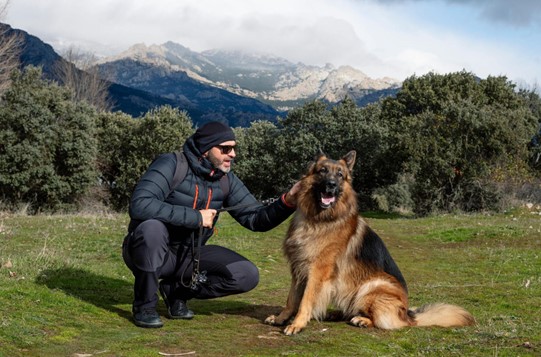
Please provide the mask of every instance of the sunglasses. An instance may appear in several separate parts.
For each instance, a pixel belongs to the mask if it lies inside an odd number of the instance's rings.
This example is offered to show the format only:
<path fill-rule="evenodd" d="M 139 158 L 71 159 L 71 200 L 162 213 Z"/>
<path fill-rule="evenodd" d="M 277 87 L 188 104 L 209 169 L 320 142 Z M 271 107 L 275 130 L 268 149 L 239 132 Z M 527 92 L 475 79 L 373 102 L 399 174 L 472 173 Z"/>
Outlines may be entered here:
<path fill-rule="evenodd" d="M 220 149 L 221 153 L 222 154 L 226 155 L 231 153 L 235 148 L 235 146 L 233 145 L 217 145 L 216 147 Z"/>

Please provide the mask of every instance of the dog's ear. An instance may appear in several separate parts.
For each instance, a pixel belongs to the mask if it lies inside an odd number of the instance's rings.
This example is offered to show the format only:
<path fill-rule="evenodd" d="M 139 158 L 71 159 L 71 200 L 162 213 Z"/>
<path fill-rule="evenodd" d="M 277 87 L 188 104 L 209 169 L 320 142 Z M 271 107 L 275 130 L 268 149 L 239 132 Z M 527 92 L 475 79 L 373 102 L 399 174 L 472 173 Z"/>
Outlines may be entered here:
<path fill-rule="evenodd" d="M 307 171 L 308 175 L 313 173 L 314 170 L 318 161 L 321 156 L 318 156 L 313 159 L 315 160 L 310 161 L 307 166 Z"/>
<path fill-rule="evenodd" d="M 311 174 L 315 168 L 316 165 L 321 159 L 326 158 L 326 154 L 319 148 L 317 153 L 312 161 L 310 161 L 307 167 L 307 172 Z"/>
<path fill-rule="evenodd" d="M 318 148 L 318 151 L 316 155 L 315 156 L 314 161 L 316 162 L 320 160 L 321 158 L 326 157 L 326 155 L 321 148 Z"/>
<path fill-rule="evenodd" d="M 352 150 L 349 152 L 344 156 L 341 159 L 345 161 L 347 168 L 348 166 L 349 171 L 353 171 L 354 163 L 355 165 L 356 155 L 356 151 L 354 150 Z"/>

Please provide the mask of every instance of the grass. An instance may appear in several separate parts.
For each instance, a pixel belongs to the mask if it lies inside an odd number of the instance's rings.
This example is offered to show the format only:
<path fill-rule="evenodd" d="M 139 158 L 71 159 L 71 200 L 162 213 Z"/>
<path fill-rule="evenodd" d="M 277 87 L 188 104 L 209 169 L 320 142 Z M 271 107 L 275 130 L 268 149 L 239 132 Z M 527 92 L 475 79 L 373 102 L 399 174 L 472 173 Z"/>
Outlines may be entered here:
<path fill-rule="evenodd" d="M 124 215 L 90 216 L 50 216 L 0 215 L 0 356 L 154 356 L 192 352 L 199 356 L 469 356 L 541 356 L 541 215 L 536 211 L 518 210 L 512 213 L 493 215 L 449 215 L 417 219 L 370 215 L 367 221 L 382 236 L 407 280 L 412 306 L 439 301 L 459 304 L 473 313 L 478 322 L 476 326 L 464 328 L 408 328 L 396 331 L 356 328 L 341 322 L 311 322 L 301 334 L 291 337 L 284 336 L 279 328 L 261 323 L 267 315 L 278 312 L 285 302 L 289 284 L 289 273 L 281 252 L 281 242 L 285 233 L 286 224 L 266 233 L 253 233 L 241 227 L 227 215 L 221 216 L 213 243 L 227 246 L 250 258 L 260 269 L 261 282 L 256 289 L 246 294 L 213 300 L 189 302 L 196 315 L 192 321 L 175 321 L 164 318 L 165 326 L 160 329 L 143 329 L 135 327 L 131 321 L 132 275 L 122 261 L 120 248 L 128 218 Z M 160 302 L 159 313 L 165 315 L 164 305 Z"/>

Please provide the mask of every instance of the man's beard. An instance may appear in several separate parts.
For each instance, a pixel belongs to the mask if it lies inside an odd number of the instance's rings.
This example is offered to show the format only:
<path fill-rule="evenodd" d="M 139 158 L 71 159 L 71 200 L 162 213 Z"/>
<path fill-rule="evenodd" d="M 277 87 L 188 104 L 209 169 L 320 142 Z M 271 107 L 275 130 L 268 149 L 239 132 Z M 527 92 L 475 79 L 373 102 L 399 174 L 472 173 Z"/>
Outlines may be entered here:
<path fill-rule="evenodd" d="M 212 165 L 215 169 L 218 169 L 225 173 L 227 173 L 231 171 L 231 166 L 227 167 L 224 167 L 223 163 L 224 165 L 225 160 L 222 160 L 215 156 L 211 153 L 209 151 L 208 158 Z M 232 163 L 232 161 L 234 160 L 230 160 L 231 165 Z"/>

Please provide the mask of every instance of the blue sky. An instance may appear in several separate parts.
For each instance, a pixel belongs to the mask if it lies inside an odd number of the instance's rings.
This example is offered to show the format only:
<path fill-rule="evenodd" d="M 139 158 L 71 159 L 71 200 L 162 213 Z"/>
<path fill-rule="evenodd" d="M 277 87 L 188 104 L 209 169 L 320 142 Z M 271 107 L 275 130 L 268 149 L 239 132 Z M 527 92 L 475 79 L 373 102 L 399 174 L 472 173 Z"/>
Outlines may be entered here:
<path fill-rule="evenodd" d="M 39 37 L 61 53 L 68 45 L 100 55 L 113 55 L 137 43 L 156 44 L 173 41 L 197 51 L 219 48 L 239 49 L 267 53 L 310 65 L 351 65 L 373 78 L 389 77 L 402 80 L 411 75 L 422 75 L 428 72 L 445 73 L 466 70 L 484 78 L 490 75 L 504 75 L 522 87 L 539 89 L 541 85 L 541 0 L 274 0 L 270 1 L 228 0 L 11 0 L 5 22 Z"/>

